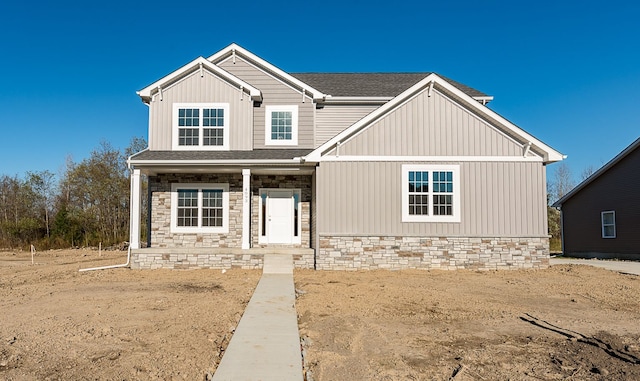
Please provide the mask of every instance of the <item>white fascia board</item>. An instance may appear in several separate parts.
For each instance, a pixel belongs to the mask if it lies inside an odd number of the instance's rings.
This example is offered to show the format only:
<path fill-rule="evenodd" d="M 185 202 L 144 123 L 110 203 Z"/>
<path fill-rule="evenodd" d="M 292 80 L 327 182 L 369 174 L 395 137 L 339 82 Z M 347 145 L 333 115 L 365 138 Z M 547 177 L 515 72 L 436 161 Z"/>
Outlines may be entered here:
<path fill-rule="evenodd" d="M 516 136 L 520 137 L 524 142 L 531 142 L 536 147 L 544 153 L 544 162 L 549 163 L 563 160 L 566 156 L 548 146 L 477 101 L 472 97 L 468 95 L 437 75 L 432 73 L 393 99 L 354 124 L 307 155 L 306 159 L 312 161 L 320 161 L 320 157 L 337 143 L 342 142 L 356 133 L 361 129 L 372 123 L 416 94 L 425 89 L 433 82 L 466 102 L 470 108 L 495 120 Z"/>
<path fill-rule="evenodd" d="M 150 85 L 139 91 L 137 93 L 143 100 L 151 98 L 152 92 L 159 87 L 161 88 L 168 83 L 173 82 L 200 65 L 208 70 L 243 89 L 243 91 L 247 91 L 253 100 L 259 101 L 263 99 L 260 90 L 249 84 L 239 78 L 211 63 L 203 57 L 198 57 L 198 58 Z"/>
<path fill-rule="evenodd" d="M 333 156 L 327 155 L 320 158 L 319 162 L 543 162 L 542 158 L 538 156 L 531 156 L 527 157 L 517 156 L 353 156 L 349 155 Z"/>
<path fill-rule="evenodd" d="M 327 95 L 303 82 L 294 77 L 247 50 L 234 43 L 218 52 L 208 58 L 208 60 L 214 64 L 226 58 L 234 52 L 242 57 L 251 61 L 258 66 L 259 66 L 285 81 L 293 84 L 306 92 L 311 94 L 314 101 L 323 100 Z"/>

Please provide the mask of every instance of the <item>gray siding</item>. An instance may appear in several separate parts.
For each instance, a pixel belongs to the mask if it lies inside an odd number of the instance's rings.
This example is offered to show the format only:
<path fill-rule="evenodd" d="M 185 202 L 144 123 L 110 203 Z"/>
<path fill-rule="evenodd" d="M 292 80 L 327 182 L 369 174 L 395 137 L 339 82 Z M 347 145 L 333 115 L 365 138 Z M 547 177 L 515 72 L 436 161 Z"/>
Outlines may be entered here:
<path fill-rule="evenodd" d="M 341 146 L 339 155 L 386 155 L 409 156 L 523 156 L 523 147 L 462 107 L 434 90 L 430 98 L 423 92 L 374 123 L 361 133 Z"/>
<path fill-rule="evenodd" d="M 303 104 L 301 93 L 284 84 L 280 81 L 253 66 L 249 64 L 239 57 L 236 57 L 235 65 L 231 58 L 217 65 L 246 82 L 259 89 L 262 93 L 263 101 L 259 106 L 254 108 L 254 148 L 276 148 L 279 146 L 265 146 L 265 107 L 269 105 L 298 105 L 298 148 L 314 148 L 314 103 L 307 97 Z M 291 146 L 284 146 L 284 148 L 294 148 Z"/>
<path fill-rule="evenodd" d="M 149 131 L 149 149 L 154 150 L 172 150 L 173 103 L 229 103 L 230 108 L 229 123 L 229 150 L 252 150 L 252 116 L 253 110 L 251 98 L 245 93 L 242 98 L 239 89 L 229 84 L 205 70 L 202 78 L 199 71 L 194 72 L 182 80 L 162 90 L 163 98 L 162 102 L 159 96 L 155 96 L 150 104 Z"/>
<path fill-rule="evenodd" d="M 315 146 L 318 147 L 362 118 L 374 110 L 380 107 L 380 105 L 325 105 L 324 107 L 316 110 L 316 129 Z"/>
<path fill-rule="evenodd" d="M 604 173 L 598 178 L 567 200 L 562 206 L 564 246 L 566 253 L 575 255 L 584 254 L 635 254 L 635 259 L 640 259 L 640 148 L 638 148 Z M 601 223 L 601 211 L 615 211 L 616 227 L 616 238 L 602 238 Z"/>
<path fill-rule="evenodd" d="M 317 194 L 318 234 L 323 235 L 367 235 L 428 236 L 547 237 L 545 168 L 541 163 L 521 162 L 469 162 L 448 164 L 460 164 L 461 192 L 461 223 L 402 223 L 402 192 L 401 175 L 403 162 L 323 162 L 318 169 L 317 176 L 318 189 Z"/>

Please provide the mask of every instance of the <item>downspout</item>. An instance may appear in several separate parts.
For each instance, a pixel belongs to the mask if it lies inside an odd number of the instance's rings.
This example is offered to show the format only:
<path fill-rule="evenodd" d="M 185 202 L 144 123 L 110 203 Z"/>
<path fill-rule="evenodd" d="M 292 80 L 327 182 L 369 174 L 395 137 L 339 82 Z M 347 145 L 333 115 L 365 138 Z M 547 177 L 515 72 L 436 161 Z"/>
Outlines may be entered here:
<path fill-rule="evenodd" d="M 128 267 L 130 263 L 131 253 L 131 248 L 129 245 L 127 252 L 127 258 L 126 263 L 122 264 L 105 266 L 91 268 L 79 269 L 79 272 L 82 272 L 98 270 L 110 269 L 115 268 Z M 130 163 L 130 160 L 133 155 L 131 155 L 128 159 L 127 161 L 130 172 L 133 169 Z"/>

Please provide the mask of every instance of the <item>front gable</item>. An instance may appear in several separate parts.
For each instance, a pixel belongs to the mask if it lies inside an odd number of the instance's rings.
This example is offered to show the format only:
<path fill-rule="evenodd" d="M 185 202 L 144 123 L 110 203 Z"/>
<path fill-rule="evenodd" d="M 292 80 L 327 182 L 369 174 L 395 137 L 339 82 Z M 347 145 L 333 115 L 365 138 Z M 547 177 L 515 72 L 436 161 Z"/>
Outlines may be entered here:
<path fill-rule="evenodd" d="M 426 89 L 398 107 L 373 122 L 364 130 L 341 144 L 337 154 L 335 149 L 328 154 L 344 156 L 502 156 L 524 156 L 524 149 L 523 145 L 469 111 L 439 91 Z"/>
<path fill-rule="evenodd" d="M 306 159 L 310 161 L 332 160 L 339 156 L 392 156 L 407 160 L 424 160 L 461 157 L 472 157 L 482 160 L 482 156 L 500 161 L 504 157 L 520 156 L 525 160 L 541 161 L 548 163 L 562 160 L 564 156 L 480 103 L 470 96 L 435 74 L 430 74 L 422 80 L 340 133 L 312 152 Z"/>
<path fill-rule="evenodd" d="M 215 72 L 205 69 L 194 68 L 191 72 L 187 72 L 170 83 L 160 87 L 149 97 L 149 146 L 151 150 L 251 150 L 253 108 L 253 101 L 251 95 L 251 88 L 240 87 L 222 78 Z M 199 110 L 199 118 L 204 117 L 202 112 L 205 108 L 209 110 L 224 110 L 223 121 L 221 130 L 225 130 L 221 146 L 203 145 L 204 138 L 203 123 L 199 120 L 198 145 L 179 145 L 179 113 L 181 109 Z"/>

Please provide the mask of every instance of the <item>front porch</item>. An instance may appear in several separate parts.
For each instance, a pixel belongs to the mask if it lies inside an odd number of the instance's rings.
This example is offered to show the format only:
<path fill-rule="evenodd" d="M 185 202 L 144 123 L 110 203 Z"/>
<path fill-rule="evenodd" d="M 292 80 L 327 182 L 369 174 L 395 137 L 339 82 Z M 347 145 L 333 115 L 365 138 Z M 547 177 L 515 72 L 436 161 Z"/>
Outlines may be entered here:
<path fill-rule="evenodd" d="M 306 268 L 313 269 L 315 265 L 315 250 L 310 248 L 270 247 L 259 247 L 247 249 L 235 248 L 153 248 L 131 249 L 131 269 L 230 269 L 234 268 L 251 269 L 262 269 L 264 264 L 264 258 L 270 255 L 279 254 L 288 254 L 292 256 L 295 268 Z"/>

